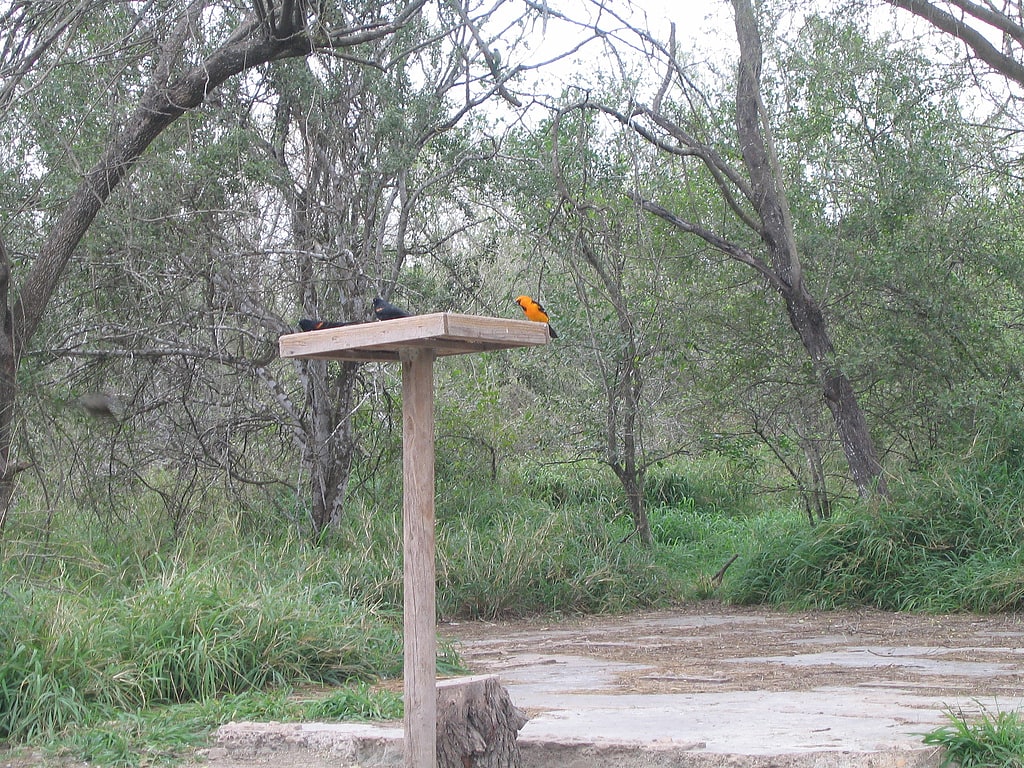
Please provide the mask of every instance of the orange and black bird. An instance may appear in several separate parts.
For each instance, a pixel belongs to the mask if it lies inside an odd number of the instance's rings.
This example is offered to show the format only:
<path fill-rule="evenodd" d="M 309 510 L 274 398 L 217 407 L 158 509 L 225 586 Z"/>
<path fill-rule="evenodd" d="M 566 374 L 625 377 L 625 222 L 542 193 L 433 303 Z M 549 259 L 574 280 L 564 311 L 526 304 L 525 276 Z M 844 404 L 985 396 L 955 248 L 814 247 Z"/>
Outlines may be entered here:
<path fill-rule="evenodd" d="M 303 318 L 298 321 L 299 328 L 304 332 L 342 327 L 350 323 L 315 320 Z"/>
<path fill-rule="evenodd" d="M 521 295 L 515 299 L 516 303 L 520 306 L 528 319 L 535 322 L 539 322 L 547 324 L 550 335 L 552 339 L 558 338 L 558 335 L 550 324 L 548 315 L 543 306 L 530 297 L 525 295 Z"/>
<path fill-rule="evenodd" d="M 409 312 L 388 302 L 378 295 L 373 300 L 372 304 L 374 313 L 378 320 L 390 320 L 413 316 Z"/>

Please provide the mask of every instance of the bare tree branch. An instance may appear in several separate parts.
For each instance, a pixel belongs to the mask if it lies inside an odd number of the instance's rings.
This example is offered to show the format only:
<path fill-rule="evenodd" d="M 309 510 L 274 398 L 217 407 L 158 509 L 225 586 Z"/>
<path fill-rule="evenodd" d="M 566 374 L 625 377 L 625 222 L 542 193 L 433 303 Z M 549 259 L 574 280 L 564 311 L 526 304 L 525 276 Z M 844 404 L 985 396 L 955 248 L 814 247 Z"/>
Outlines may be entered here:
<path fill-rule="evenodd" d="M 925 20 L 940 30 L 961 40 L 984 62 L 1003 75 L 1019 84 L 1024 86 L 1024 64 L 1013 56 L 1002 52 L 987 40 L 982 32 L 967 24 L 933 3 L 926 0 L 886 0 L 892 5 L 907 10 Z M 1024 31 L 1007 17 L 963 0 L 957 0 L 954 4 L 979 19 L 995 26 L 1020 41 L 1024 41 Z"/>
<path fill-rule="evenodd" d="M 770 284 L 777 290 L 782 290 L 787 287 L 764 261 L 747 250 L 706 228 L 683 219 L 662 206 L 641 197 L 637 192 L 630 195 L 634 201 L 646 211 L 664 220 L 683 232 L 696 235 L 709 244 L 729 257 L 754 269 Z"/>

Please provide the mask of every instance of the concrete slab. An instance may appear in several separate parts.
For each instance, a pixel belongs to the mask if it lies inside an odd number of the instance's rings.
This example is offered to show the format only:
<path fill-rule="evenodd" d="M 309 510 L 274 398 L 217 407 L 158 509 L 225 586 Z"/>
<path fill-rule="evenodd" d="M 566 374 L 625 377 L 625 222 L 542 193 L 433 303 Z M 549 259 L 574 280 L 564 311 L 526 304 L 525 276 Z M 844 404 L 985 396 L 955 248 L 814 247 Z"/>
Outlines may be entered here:
<path fill-rule="evenodd" d="M 520 734 L 525 768 L 633 768 L 743 766 L 750 768 L 923 768 L 939 765 L 940 755 L 921 743 L 922 734 L 946 723 L 945 712 L 1024 710 L 1024 622 L 1020 616 L 923 616 L 867 611 L 788 613 L 700 603 L 673 611 L 621 617 L 448 625 L 441 632 L 457 646 L 474 673 L 497 673 L 516 704 L 532 717 Z M 231 724 L 221 729 L 208 765 L 401 766 L 401 726 Z"/>

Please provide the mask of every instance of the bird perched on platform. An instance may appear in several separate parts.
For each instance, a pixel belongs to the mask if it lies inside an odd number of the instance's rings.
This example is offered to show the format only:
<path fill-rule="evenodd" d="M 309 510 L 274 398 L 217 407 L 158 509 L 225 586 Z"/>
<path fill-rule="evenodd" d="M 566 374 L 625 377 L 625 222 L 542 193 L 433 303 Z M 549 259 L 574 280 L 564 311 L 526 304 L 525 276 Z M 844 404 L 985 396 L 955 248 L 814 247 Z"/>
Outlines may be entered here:
<path fill-rule="evenodd" d="M 385 300 L 382 297 L 378 296 L 373 299 L 372 305 L 374 314 L 378 320 L 390 320 L 413 316 L 409 312 Z"/>
<path fill-rule="evenodd" d="M 351 324 L 344 322 L 339 322 L 316 320 L 303 318 L 298 321 L 299 328 L 304 332 L 342 327 Z"/>
<path fill-rule="evenodd" d="M 550 324 L 548 315 L 544 308 L 540 303 L 525 295 L 521 295 L 515 299 L 516 303 L 520 306 L 528 319 L 535 322 L 539 322 L 547 324 L 551 339 L 558 338 L 558 335 Z"/>

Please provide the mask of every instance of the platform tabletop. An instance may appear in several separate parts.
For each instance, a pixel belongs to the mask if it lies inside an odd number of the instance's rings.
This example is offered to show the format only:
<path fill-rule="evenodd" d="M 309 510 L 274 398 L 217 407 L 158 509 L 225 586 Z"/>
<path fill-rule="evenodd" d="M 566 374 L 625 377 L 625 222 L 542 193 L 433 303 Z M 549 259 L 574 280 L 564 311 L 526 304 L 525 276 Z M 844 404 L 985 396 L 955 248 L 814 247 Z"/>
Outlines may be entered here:
<path fill-rule="evenodd" d="M 401 359 L 402 350 L 431 349 L 438 356 L 444 356 L 547 344 L 550 339 L 546 324 L 529 321 L 450 313 L 435 313 L 383 321 L 372 321 L 335 328 L 283 335 L 279 340 L 280 356 L 287 358 L 318 358 L 360 361 L 392 361 Z"/>

